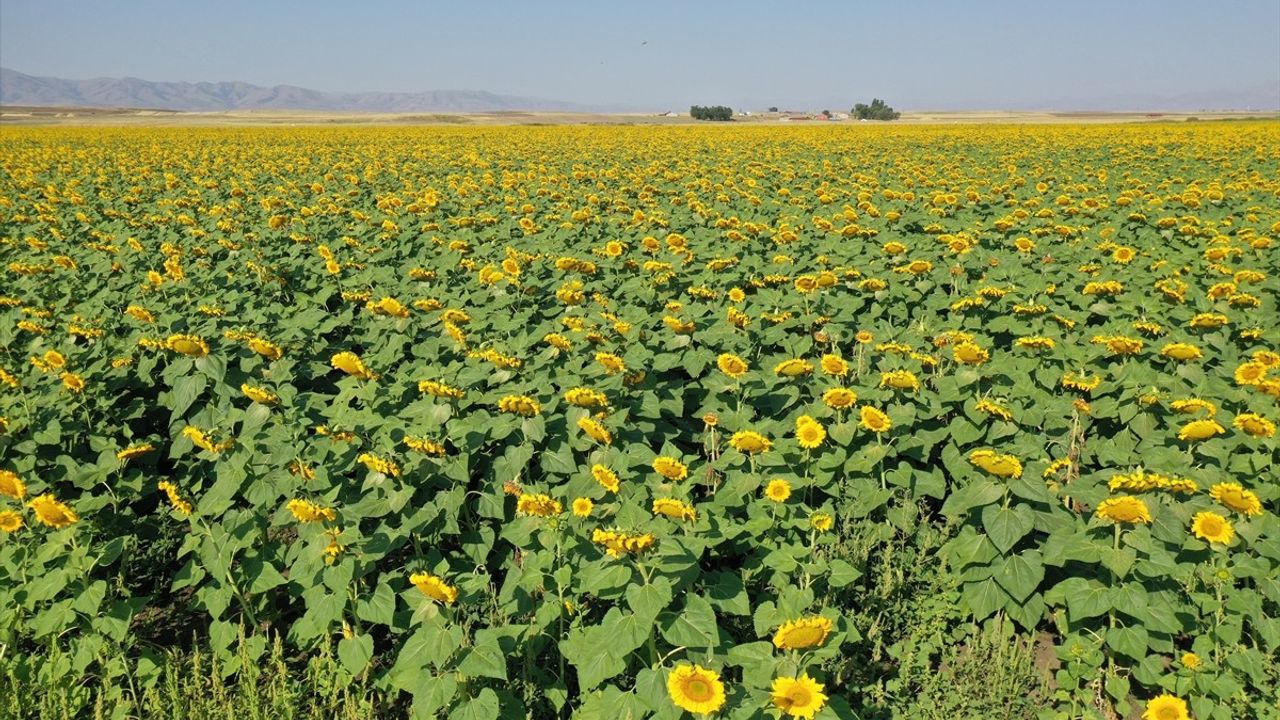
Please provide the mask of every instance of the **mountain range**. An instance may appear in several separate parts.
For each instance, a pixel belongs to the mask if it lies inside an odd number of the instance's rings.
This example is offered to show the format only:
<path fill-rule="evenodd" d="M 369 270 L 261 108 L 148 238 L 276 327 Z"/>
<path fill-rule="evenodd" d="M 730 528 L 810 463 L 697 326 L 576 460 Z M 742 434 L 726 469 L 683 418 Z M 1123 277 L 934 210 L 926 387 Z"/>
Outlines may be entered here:
<path fill-rule="evenodd" d="M 26 106 L 128 108 L 192 111 L 262 110 L 273 109 L 372 112 L 463 112 L 516 111 L 604 112 L 626 110 L 622 108 L 585 105 L 555 100 L 504 95 L 472 90 L 439 90 L 420 92 L 371 92 L 343 93 L 327 92 L 286 85 L 264 87 L 241 82 L 154 82 L 130 77 L 75 80 L 30 75 L 7 68 L 0 68 L 0 106 Z"/>
<path fill-rule="evenodd" d="M 495 111 L 632 112 L 646 110 L 635 106 L 591 105 L 540 98 L 503 95 L 473 90 L 439 90 L 419 92 L 328 92 L 287 85 L 266 87 L 240 82 L 154 82 L 131 77 L 78 80 L 36 76 L 0 67 L 0 106 L 124 108 L 190 111 L 264 110 L 299 110 L 369 112 L 491 112 Z M 1280 108 L 1280 82 L 1242 88 L 1166 95 L 1138 93 L 1120 95 L 1063 97 L 1042 101 L 1029 101 L 1002 108 L 1008 110 L 1090 111 L 1196 111 L 1227 110 L 1274 111 Z M 914 109 L 959 110 L 976 108 L 907 101 L 901 104 Z M 777 102 L 741 102 L 742 108 L 763 107 Z"/>

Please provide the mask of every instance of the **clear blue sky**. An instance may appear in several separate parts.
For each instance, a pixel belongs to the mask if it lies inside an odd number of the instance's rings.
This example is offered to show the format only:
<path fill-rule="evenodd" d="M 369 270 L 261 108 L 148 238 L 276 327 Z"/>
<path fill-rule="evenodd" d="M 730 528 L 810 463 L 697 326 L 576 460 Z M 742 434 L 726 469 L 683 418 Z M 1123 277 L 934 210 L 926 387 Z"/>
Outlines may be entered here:
<path fill-rule="evenodd" d="M 149 80 L 237 80 L 262 85 L 288 84 L 329 91 L 468 89 L 590 103 L 685 107 L 692 103 L 847 108 L 852 101 L 878 95 L 906 108 L 1015 108 L 1078 98 L 1271 88 L 1280 85 L 1280 0 L 1056 0 L 818 2 L 686 0 L 473 2 L 352 1 L 4 0 L 0 4 L 0 65 L 27 73 L 72 78 L 134 76 Z"/>

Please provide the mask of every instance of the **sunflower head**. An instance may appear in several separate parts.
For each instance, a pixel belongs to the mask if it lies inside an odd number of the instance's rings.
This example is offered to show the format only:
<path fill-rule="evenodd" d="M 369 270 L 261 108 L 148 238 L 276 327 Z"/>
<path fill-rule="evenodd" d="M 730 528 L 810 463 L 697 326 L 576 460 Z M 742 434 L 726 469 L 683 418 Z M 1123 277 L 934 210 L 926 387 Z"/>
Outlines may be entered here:
<path fill-rule="evenodd" d="M 1234 529 L 1230 521 L 1220 514 L 1210 511 L 1202 511 L 1193 516 L 1191 530 L 1196 537 L 1216 545 L 1229 545 L 1234 536 Z"/>
<path fill-rule="evenodd" d="M 876 408 L 869 406 L 865 406 L 860 409 L 860 423 L 862 427 L 872 432 L 879 433 L 884 433 L 890 430 L 893 424 L 889 417 L 882 411 Z"/>
<path fill-rule="evenodd" d="M 1147 702 L 1142 715 L 1142 720 L 1190 720 L 1189 712 L 1185 701 L 1167 693 L 1163 693 Z"/>
<path fill-rule="evenodd" d="M 790 497 L 792 490 L 790 483 L 781 478 L 775 478 L 768 483 L 765 489 L 765 496 L 770 500 L 776 503 L 780 503 L 784 502 Z"/>
<path fill-rule="evenodd" d="M 1261 514 L 1262 508 L 1260 500 L 1255 493 L 1244 488 L 1241 484 L 1232 482 L 1214 484 L 1210 489 L 1210 495 L 1215 501 L 1232 510 L 1248 516 L 1255 516 Z"/>
<path fill-rule="evenodd" d="M 826 641 L 833 627 L 832 621 L 828 618 L 820 616 L 809 616 L 784 623 L 776 632 L 772 641 L 775 647 L 786 650 L 804 649 L 822 646 Z"/>
<path fill-rule="evenodd" d="M 804 673 L 799 677 L 779 677 L 774 680 L 771 690 L 771 703 L 787 716 L 812 720 L 825 704 L 828 697 L 823 693 L 824 686 Z"/>
<path fill-rule="evenodd" d="M 1108 499 L 1099 504 L 1095 510 L 1095 516 L 1115 523 L 1130 524 L 1151 522 L 1151 515 L 1144 501 L 1139 498 L 1130 496 L 1121 496 Z"/>
<path fill-rule="evenodd" d="M 667 685 L 672 702 L 678 707 L 691 713 L 700 714 L 709 714 L 718 711 L 725 703 L 724 687 L 717 672 L 697 665 L 682 664 L 675 667 L 668 676 Z"/>

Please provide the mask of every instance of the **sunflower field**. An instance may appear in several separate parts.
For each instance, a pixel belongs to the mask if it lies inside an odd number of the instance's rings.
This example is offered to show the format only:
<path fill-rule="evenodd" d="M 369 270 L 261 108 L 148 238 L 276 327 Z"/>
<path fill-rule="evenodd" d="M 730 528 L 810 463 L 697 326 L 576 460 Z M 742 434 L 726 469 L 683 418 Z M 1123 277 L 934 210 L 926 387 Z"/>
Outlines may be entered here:
<path fill-rule="evenodd" d="M 203 644 L 231 677 L 280 648 L 287 659 L 333 650 L 335 681 L 366 683 L 388 718 L 815 718 L 966 717 L 1212 719 L 1280 717 L 1280 311 L 1280 124 L 1269 121 L 1084 126 L 339 128 L 6 128 L 0 138 L 0 679 L 11 692 L 0 713 L 32 714 L 20 695 L 69 686 L 67 713 L 129 718 L 177 649 Z"/>

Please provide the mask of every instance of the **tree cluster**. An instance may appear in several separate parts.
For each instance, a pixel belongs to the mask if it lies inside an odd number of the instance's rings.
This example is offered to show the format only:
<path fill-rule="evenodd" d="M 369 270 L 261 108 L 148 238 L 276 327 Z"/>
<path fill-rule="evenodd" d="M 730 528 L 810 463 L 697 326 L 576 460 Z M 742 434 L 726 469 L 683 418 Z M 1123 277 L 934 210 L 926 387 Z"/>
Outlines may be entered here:
<path fill-rule="evenodd" d="M 900 117 L 900 113 L 889 106 L 882 99 L 874 98 L 870 105 L 862 103 L 856 103 L 851 112 L 857 119 L 880 120 L 895 120 Z"/>
<path fill-rule="evenodd" d="M 732 120 L 733 112 L 732 108 L 725 106 L 695 106 L 690 107 L 690 116 L 695 119 L 699 120 L 726 121 Z"/>

